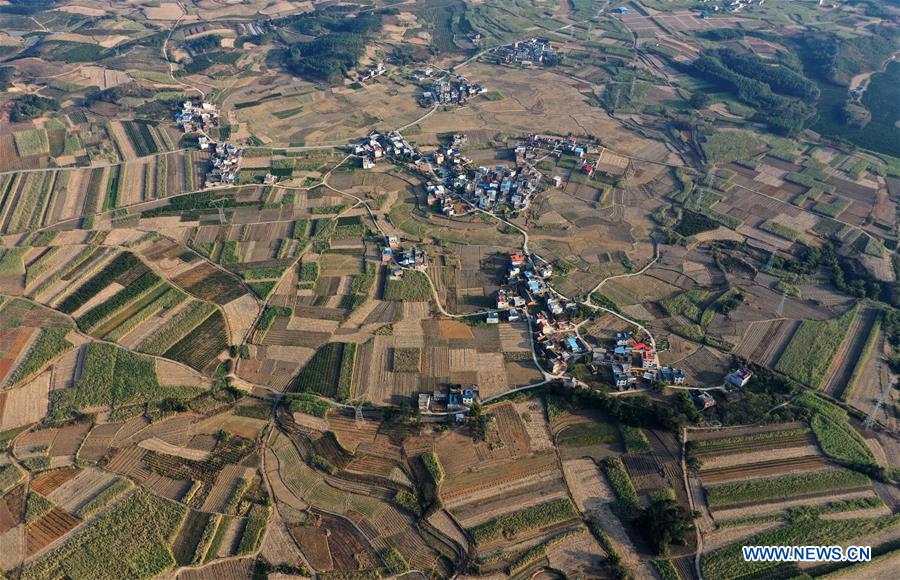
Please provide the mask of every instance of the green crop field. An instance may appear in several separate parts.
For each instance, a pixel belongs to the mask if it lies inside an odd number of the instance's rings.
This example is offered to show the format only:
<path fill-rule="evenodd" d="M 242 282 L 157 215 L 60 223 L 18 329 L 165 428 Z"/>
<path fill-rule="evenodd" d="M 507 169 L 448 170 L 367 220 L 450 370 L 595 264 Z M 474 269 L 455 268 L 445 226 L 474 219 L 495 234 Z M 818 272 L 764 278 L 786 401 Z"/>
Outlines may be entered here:
<path fill-rule="evenodd" d="M 345 344 L 336 342 L 323 345 L 317 351 L 293 381 L 290 390 L 293 391 L 314 393 L 334 398 L 337 394 L 339 380 L 341 372 L 341 360 Z"/>
<path fill-rule="evenodd" d="M 797 497 L 856 489 L 870 485 L 871 482 L 867 476 L 853 471 L 838 468 L 828 470 L 786 475 L 772 478 L 763 478 L 710 485 L 706 487 L 707 501 L 710 508 L 718 509 Z"/>
<path fill-rule="evenodd" d="M 65 577 L 75 580 L 85 579 L 151 578 L 171 568 L 175 563 L 171 550 L 171 545 L 186 513 L 186 508 L 175 502 L 163 499 L 139 489 L 124 501 L 88 524 L 82 532 L 53 547 L 49 551 L 24 566 L 23 574 L 24 578 L 45 579 Z"/>
<path fill-rule="evenodd" d="M 15 143 L 19 156 L 23 157 L 27 157 L 35 155 L 48 154 L 50 149 L 48 135 L 46 129 L 31 129 L 23 131 L 19 131 L 14 134 Z"/>
<path fill-rule="evenodd" d="M 855 307 L 839 318 L 823 321 L 807 320 L 803 321 L 776 365 L 775 369 L 796 380 L 807 385 L 819 388 L 857 312 Z"/>
<path fill-rule="evenodd" d="M 579 517 L 578 511 L 569 498 L 561 498 L 521 510 L 489 521 L 469 529 L 469 533 L 477 544 L 484 544 L 501 539 L 503 537 L 513 537 L 520 533 Z"/>

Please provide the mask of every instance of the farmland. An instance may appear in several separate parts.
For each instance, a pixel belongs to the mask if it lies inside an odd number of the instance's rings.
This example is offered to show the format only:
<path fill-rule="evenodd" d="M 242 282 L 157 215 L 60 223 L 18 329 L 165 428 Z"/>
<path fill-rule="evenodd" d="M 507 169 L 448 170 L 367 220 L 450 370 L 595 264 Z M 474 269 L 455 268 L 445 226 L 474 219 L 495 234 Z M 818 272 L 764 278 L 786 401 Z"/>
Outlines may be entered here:
<path fill-rule="evenodd" d="M 262 577 L 696 578 L 719 578 L 891 576 L 898 539 L 898 357 L 900 161 L 892 154 L 899 127 L 892 84 L 900 8 L 891 2 L 743 2 L 739 5 L 651 0 L 618 4 L 592 1 L 242 2 L 227 0 L 105 2 L 0 2 L 0 132 L 0 576 L 14 578 L 177 578 L 225 580 Z M 872 564 L 743 562 L 740 545 L 871 544 Z"/>

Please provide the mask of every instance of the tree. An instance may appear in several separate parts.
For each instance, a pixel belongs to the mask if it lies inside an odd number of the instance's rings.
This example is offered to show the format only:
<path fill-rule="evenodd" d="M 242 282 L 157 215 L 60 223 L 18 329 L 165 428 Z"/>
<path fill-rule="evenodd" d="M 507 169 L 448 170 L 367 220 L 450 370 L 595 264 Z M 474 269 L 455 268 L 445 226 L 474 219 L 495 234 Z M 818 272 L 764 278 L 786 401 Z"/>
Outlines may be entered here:
<path fill-rule="evenodd" d="M 642 511 L 637 523 L 648 541 L 659 554 L 667 554 L 669 544 L 684 545 L 684 534 L 694 529 L 691 517 L 687 511 L 673 499 L 664 498 L 657 500 Z"/>
<path fill-rule="evenodd" d="M 690 101 L 691 105 L 696 109 L 702 109 L 706 107 L 711 104 L 712 99 L 708 93 L 699 91 L 692 94 Z"/>

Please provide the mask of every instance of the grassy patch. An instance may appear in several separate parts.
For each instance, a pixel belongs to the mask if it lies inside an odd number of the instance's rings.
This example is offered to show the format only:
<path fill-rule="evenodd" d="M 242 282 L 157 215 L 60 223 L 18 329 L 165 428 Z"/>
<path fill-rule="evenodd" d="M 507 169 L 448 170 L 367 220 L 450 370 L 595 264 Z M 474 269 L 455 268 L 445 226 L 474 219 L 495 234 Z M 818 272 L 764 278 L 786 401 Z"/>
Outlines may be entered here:
<path fill-rule="evenodd" d="M 613 505 L 617 513 L 621 516 L 627 519 L 633 519 L 640 513 L 640 505 L 636 490 L 624 465 L 619 457 L 608 457 L 602 461 L 601 465 L 617 497 Z"/>
<path fill-rule="evenodd" d="M 393 372 L 419 372 L 420 368 L 421 349 L 417 347 L 398 347 L 393 349 Z"/>
<path fill-rule="evenodd" d="M 429 281 L 425 273 L 411 270 L 406 270 L 401 280 L 387 280 L 384 293 L 384 300 L 391 301 L 414 302 L 420 302 L 429 301 L 432 297 L 432 293 Z"/>

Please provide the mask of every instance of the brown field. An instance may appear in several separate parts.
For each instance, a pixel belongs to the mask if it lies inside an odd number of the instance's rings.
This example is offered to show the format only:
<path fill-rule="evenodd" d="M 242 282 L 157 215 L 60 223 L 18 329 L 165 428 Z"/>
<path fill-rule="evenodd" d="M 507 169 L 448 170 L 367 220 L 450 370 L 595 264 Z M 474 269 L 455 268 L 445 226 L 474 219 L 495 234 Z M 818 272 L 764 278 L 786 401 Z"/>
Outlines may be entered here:
<path fill-rule="evenodd" d="M 42 495 L 47 496 L 62 485 L 79 474 L 80 468 L 65 468 L 63 469 L 55 470 L 41 475 L 33 479 L 31 485 L 32 490 Z"/>
<path fill-rule="evenodd" d="M 253 557 L 231 559 L 226 561 L 214 563 L 196 570 L 187 569 L 180 572 L 176 577 L 180 580 L 244 580 L 252 575 L 254 561 Z"/>
<path fill-rule="evenodd" d="M 0 431 L 7 430 L 39 421 L 47 414 L 48 409 L 51 372 L 45 372 L 26 384 L 14 389 L 0 393 Z"/>
<path fill-rule="evenodd" d="M 208 512 L 224 512 L 233 493 L 242 479 L 251 480 L 254 476 L 254 471 L 246 467 L 240 467 L 236 465 L 227 465 L 222 470 L 217 478 L 213 487 L 206 499 L 201 510 Z"/>
<path fill-rule="evenodd" d="M 28 556 L 34 555 L 45 547 L 77 526 L 82 520 L 57 507 L 54 507 L 51 511 L 39 519 L 26 526 L 26 552 Z"/>
<path fill-rule="evenodd" d="M 64 482 L 55 489 L 44 495 L 62 509 L 74 512 L 86 504 L 104 489 L 117 479 L 113 474 L 93 468 L 86 468 L 78 472 L 76 476 Z"/>

